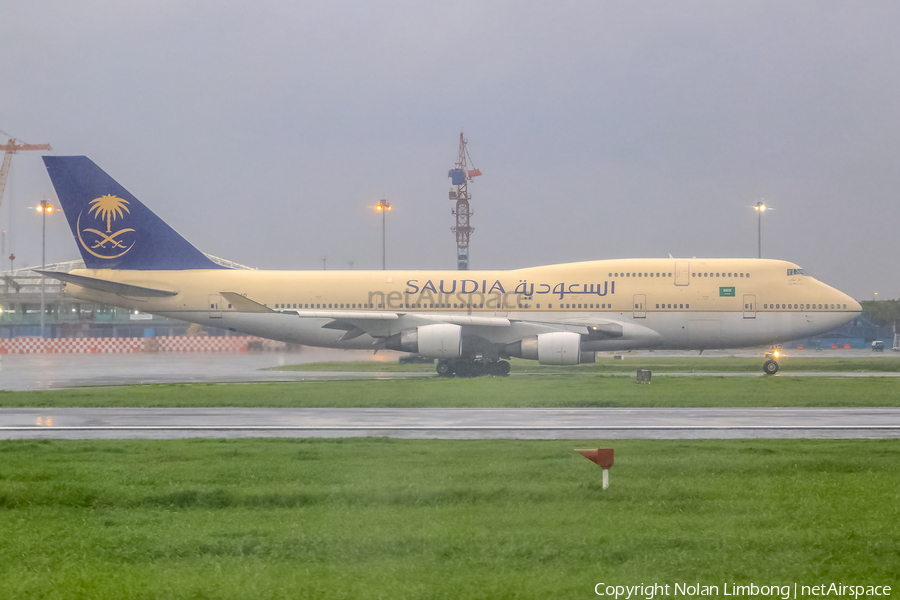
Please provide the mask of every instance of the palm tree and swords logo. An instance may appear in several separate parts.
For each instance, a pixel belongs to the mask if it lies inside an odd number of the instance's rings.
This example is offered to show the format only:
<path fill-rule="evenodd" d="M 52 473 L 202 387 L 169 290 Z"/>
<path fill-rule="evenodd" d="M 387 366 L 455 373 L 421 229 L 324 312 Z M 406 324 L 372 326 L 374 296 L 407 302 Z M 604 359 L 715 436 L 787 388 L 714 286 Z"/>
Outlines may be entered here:
<path fill-rule="evenodd" d="M 81 229 L 81 221 L 84 211 L 79 214 L 77 222 L 78 238 L 83 248 L 92 255 L 104 259 L 112 259 L 120 257 L 129 251 L 134 245 L 137 240 L 127 240 L 125 234 L 136 231 L 131 228 L 126 228 L 113 232 L 112 227 L 115 221 L 120 218 L 124 219 L 126 214 L 131 214 L 128 205 L 128 201 L 113 195 L 109 194 L 91 200 L 87 208 L 88 216 L 99 222 L 99 227 L 103 227 L 104 221 L 106 226 L 105 234 L 101 229 L 86 227 Z M 83 232 L 93 237 L 90 244 L 82 237 Z M 130 241 L 130 245 L 125 245 Z"/>

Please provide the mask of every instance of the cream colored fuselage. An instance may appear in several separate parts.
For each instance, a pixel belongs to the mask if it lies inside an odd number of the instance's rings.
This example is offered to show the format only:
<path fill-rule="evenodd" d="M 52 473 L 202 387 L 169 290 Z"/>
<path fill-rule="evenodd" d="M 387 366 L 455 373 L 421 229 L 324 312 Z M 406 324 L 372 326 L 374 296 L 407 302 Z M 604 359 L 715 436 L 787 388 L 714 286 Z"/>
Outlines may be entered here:
<path fill-rule="evenodd" d="M 496 344 L 504 344 L 549 331 L 581 331 L 586 323 L 614 323 L 623 326 L 624 336 L 584 341 L 583 350 L 672 349 L 705 349 L 739 347 L 779 343 L 824 332 L 854 318 L 861 310 L 860 305 L 847 295 L 802 273 L 797 265 L 785 261 L 748 259 L 616 259 L 553 265 L 505 271 L 287 271 L 221 270 L 153 271 L 79 270 L 72 274 L 179 292 L 168 298 L 128 297 L 67 284 L 65 290 L 75 297 L 256 336 L 307 345 L 340 348 L 373 348 L 380 338 L 451 317 L 456 324 L 477 316 L 465 331 Z M 372 320 L 367 333 L 340 342 L 346 331 L 325 327 L 345 314 L 396 314 L 392 319 Z M 263 305 L 272 312 L 241 312 L 220 295 L 231 291 Z M 496 317 L 496 324 L 484 318 Z"/>

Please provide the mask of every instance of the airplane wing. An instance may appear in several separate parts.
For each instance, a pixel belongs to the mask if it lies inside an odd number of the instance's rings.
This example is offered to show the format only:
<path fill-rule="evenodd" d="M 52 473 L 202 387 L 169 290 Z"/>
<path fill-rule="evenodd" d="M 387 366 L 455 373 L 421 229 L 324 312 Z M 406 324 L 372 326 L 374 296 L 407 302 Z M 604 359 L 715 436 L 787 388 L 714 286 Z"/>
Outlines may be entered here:
<path fill-rule="evenodd" d="M 152 288 L 85 276 L 46 270 L 32 269 L 34 271 L 47 277 L 74 284 L 86 288 L 127 297 L 168 297 L 177 295 L 179 291 Z"/>
<path fill-rule="evenodd" d="M 345 341 L 367 333 L 376 338 L 384 338 L 422 326 L 440 323 L 458 325 L 471 333 L 490 338 L 512 339 L 549 332 L 571 332 L 581 334 L 586 340 L 619 339 L 633 335 L 642 336 L 646 328 L 632 324 L 625 324 L 614 319 L 599 319 L 567 318 L 558 320 L 538 319 L 534 320 L 447 313 L 369 311 L 292 309 L 274 310 L 235 292 L 219 292 L 237 311 L 255 313 L 276 313 L 303 318 L 332 319 L 322 328 L 346 331 L 340 340 Z M 508 329 L 508 333 L 494 332 L 490 334 L 490 329 Z"/>
<path fill-rule="evenodd" d="M 298 316 L 302 318 L 328 318 L 346 321 L 367 320 L 382 321 L 395 321 L 403 317 L 412 318 L 429 322 L 440 322 L 464 325 L 478 325 L 507 326 L 511 323 L 508 318 L 450 314 L 440 314 L 430 315 L 417 312 L 413 313 L 401 312 L 371 311 L 293 309 L 276 310 L 258 303 L 240 294 L 233 292 L 219 292 L 239 312 L 270 313 L 278 313 Z"/>

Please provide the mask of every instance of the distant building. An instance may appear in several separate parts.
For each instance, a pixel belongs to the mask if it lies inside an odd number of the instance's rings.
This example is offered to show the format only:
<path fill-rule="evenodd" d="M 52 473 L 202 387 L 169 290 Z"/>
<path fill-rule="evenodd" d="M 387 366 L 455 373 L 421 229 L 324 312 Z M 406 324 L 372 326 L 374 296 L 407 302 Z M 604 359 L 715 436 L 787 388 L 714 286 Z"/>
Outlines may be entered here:
<path fill-rule="evenodd" d="M 831 349 L 833 345 L 842 348 L 847 344 L 851 348 L 871 348 L 871 341 L 878 340 L 892 341 L 894 337 L 891 326 L 879 326 L 871 322 L 865 315 L 861 315 L 852 321 L 825 333 L 815 336 L 798 340 L 794 340 L 783 345 L 787 347 L 795 347 L 801 344 L 804 349 Z"/>
<path fill-rule="evenodd" d="M 196 325 L 117 307 L 79 300 L 61 293 L 61 283 L 57 280 L 45 277 L 44 290 L 45 317 L 44 338 L 146 337 L 175 336 L 188 335 L 189 328 L 197 329 Z M 40 337 L 41 276 L 29 268 L 0 272 L 0 338 Z M 85 268 L 82 260 L 47 265 L 44 270 L 62 272 Z M 207 335 L 214 336 L 232 335 L 229 331 L 213 328 L 206 328 Z M 233 268 L 250 268 L 210 256 L 213 261 Z"/>

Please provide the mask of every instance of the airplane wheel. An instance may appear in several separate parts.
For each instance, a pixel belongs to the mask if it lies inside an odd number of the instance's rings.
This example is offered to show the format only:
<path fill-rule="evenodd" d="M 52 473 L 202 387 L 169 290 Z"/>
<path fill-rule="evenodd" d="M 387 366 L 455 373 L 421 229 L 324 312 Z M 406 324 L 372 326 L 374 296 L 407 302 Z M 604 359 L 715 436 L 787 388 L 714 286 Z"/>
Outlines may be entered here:
<path fill-rule="evenodd" d="M 777 373 L 779 367 L 778 363 L 774 360 L 767 360 L 764 364 L 764 372 L 769 375 L 773 375 Z"/>
<path fill-rule="evenodd" d="M 509 362 L 505 361 L 500 361 L 496 363 L 495 374 L 501 376 L 507 376 L 509 373 L 511 368 Z"/>
<path fill-rule="evenodd" d="M 436 366 L 436 371 L 439 377 L 448 377 L 452 376 L 453 372 L 453 367 L 451 362 L 446 360 L 439 360 Z"/>

